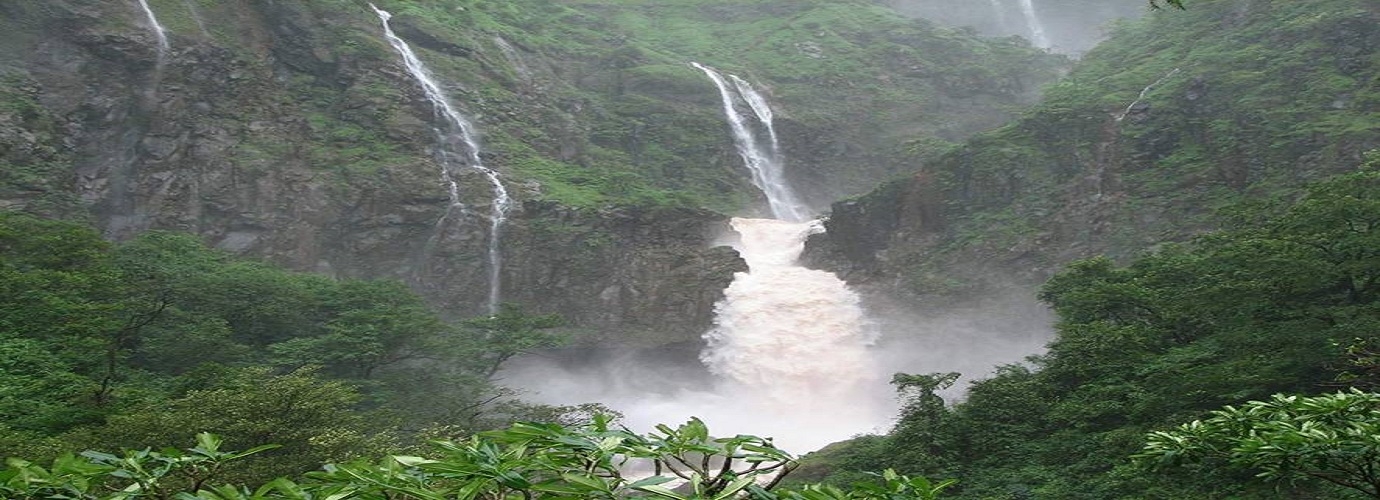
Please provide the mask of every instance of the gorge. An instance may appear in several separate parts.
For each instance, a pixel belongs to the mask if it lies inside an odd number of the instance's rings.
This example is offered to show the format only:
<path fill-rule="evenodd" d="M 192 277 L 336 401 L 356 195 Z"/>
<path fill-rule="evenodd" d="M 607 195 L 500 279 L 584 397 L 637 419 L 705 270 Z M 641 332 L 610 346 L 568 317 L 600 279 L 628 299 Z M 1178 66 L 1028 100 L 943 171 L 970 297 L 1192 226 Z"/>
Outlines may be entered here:
<path fill-rule="evenodd" d="M 1251 474 L 1219 470 L 1161 478 L 1132 464 L 1148 434 L 1254 398 L 1380 387 L 1367 363 L 1375 341 L 1374 150 L 1380 149 L 1380 10 L 1367 0 L 1207 0 L 1151 12 L 1141 1 L 1039 0 L 618 1 L 58 0 L 0 4 L 0 316 L 0 454 L 50 460 L 73 450 L 176 446 L 189 428 L 221 429 L 230 447 L 283 444 L 227 478 L 249 485 L 356 458 L 394 454 L 433 439 L 463 440 L 520 420 L 582 426 L 609 409 L 638 432 L 699 417 L 717 437 L 754 433 L 793 453 L 813 452 L 793 476 L 843 486 L 879 470 L 962 480 L 945 494 L 960 498 L 1277 498 Z M 1349 498 L 1335 487 L 1306 480 L 1278 487 L 1299 498 Z"/>

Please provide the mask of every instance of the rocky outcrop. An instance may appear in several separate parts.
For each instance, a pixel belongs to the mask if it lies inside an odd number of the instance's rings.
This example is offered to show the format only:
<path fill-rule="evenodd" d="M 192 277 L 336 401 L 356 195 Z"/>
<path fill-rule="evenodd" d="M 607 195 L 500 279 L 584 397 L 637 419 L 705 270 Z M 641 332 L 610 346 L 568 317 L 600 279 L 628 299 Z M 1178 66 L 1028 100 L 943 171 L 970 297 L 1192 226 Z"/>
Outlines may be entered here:
<path fill-rule="evenodd" d="M 578 342 L 644 347 L 683 342 L 696 343 L 713 318 L 713 309 L 736 272 L 747 271 L 746 263 L 731 248 L 713 244 L 729 230 L 726 217 L 708 211 L 689 209 L 647 209 L 621 207 L 592 211 L 573 210 L 548 203 L 528 203 L 508 238 L 504 274 L 509 287 L 504 296 L 518 303 L 537 305 L 542 311 L 558 313 L 576 324 L 596 327 L 579 336 Z"/>
<path fill-rule="evenodd" d="M 1364 2 L 1343 0 L 1295 3 L 1286 9 L 1250 1 L 1211 3 L 1129 25 L 1087 56 L 1045 101 L 1008 126 L 978 136 L 920 166 L 921 174 L 833 206 L 828 233 L 812 240 L 807 252 L 814 266 L 841 271 L 852 282 L 916 301 L 979 297 L 1009 285 L 1037 286 L 1071 260 L 1100 254 L 1123 259 L 1163 243 L 1186 240 L 1215 226 L 1218 208 L 1249 199 L 1291 196 L 1303 182 L 1356 168 L 1366 151 L 1380 146 L 1374 123 L 1380 100 L 1375 84 L 1380 67 L 1356 63 L 1353 47 L 1380 44 L 1380 13 Z M 1193 49 L 1170 52 L 1146 47 L 1146 39 Z"/>

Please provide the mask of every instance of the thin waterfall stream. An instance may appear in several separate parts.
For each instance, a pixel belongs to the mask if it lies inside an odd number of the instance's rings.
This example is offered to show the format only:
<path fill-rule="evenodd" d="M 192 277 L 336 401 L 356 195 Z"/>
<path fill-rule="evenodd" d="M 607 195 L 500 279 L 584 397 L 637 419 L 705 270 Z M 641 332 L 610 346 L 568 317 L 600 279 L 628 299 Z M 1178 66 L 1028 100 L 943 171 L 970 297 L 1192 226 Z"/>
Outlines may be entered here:
<path fill-rule="evenodd" d="M 729 123 L 737 151 L 751 174 L 752 183 L 766 196 L 773 217 L 797 222 L 807 220 L 810 215 L 807 208 L 800 202 L 785 180 L 779 146 L 773 124 L 773 114 L 764 97 L 748 83 L 735 75 L 725 76 L 713 68 L 692 61 L 692 66 L 704 72 L 717 87 L 723 103 L 724 112 Z M 738 108 L 738 102 L 746 103 L 760 127 L 766 131 L 769 138 L 768 147 L 763 148 L 748 118 Z"/>
<path fill-rule="evenodd" d="M 1027 25 L 1031 33 L 1031 41 L 1036 47 L 1043 48 L 1051 48 L 1051 43 L 1047 35 L 1044 27 L 1038 16 L 1033 0 L 1020 0 L 1021 9 Z"/>
<path fill-rule="evenodd" d="M 445 213 L 437 223 L 437 227 L 443 227 L 456 210 L 463 208 L 456 171 L 465 166 L 481 173 L 492 187 L 492 199 L 489 218 L 490 222 L 487 252 L 488 286 L 487 310 L 490 315 L 497 313 L 501 297 L 501 272 L 502 268 L 501 235 L 512 201 L 497 171 L 483 165 L 474 125 L 452 104 L 428 70 L 408 44 L 394 33 L 389 22 L 393 15 L 370 4 L 382 23 L 386 40 L 401 57 L 408 72 L 420 85 L 442 123 L 433 127 L 438 139 L 442 178 L 448 189 L 450 203 Z"/>
<path fill-rule="evenodd" d="M 102 210 L 107 218 L 105 231 L 108 236 L 118 238 L 133 235 L 147 228 L 149 221 L 147 209 L 141 206 L 137 191 L 137 178 L 146 158 L 140 146 L 159 112 L 160 91 L 170 50 L 170 44 L 166 28 L 160 22 L 147 0 L 138 0 L 137 4 L 150 31 L 154 34 L 156 43 L 156 60 L 147 81 L 142 87 L 138 87 L 125 112 L 122 129 L 117 148 L 102 156 L 109 176 L 109 188 L 102 201 Z"/>
<path fill-rule="evenodd" d="M 154 12 L 147 2 L 147 0 L 139 0 L 138 3 L 156 37 L 160 66 L 170 48 L 170 43 L 167 36 L 167 30 L 158 20 Z"/>

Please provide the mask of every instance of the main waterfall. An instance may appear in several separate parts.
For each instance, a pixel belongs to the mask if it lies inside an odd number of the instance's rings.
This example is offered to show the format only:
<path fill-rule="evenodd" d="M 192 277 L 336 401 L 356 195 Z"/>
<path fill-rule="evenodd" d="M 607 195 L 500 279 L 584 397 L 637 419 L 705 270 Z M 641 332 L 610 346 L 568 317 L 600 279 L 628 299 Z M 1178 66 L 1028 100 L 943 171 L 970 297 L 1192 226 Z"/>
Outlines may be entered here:
<path fill-rule="evenodd" d="M 492 200 L 490 214 L 490 234 L 487 251 L 488 277 L 489 287 L 487 305 L 489 314 L 497 313 L 501 295 L 501 275 L 502 261 L 500 241 L 502 227 L 506 220 L 512 201 L 497 172 L 483 165 L 473 125 L 452 105 L 430 73 L 406 42 L 394 33 L 389 23 L 391 14 L 370 4 L 382 23 L 386 39 L 402 59 L 408 71 L 420 85 L 442 123 L 433 127 L 439 142 L 438 155 L 442 166 L 441 175 L 448 188 L 450 204 L 437 225 L 442 228 L 454 211 L 462 206 L 455 170 L 465 165 L 483 174 L 492 187 Z"/>
<path fill-rule="evenodd" d="M 785 163 L 773 125 L 773 113 L 766 99 L 743 78 L 692 62 L 717 86 L 738 152 L 753 175 L 754 184 L 763 191 L 775 219 L 734 218 L 731 225 L 740 237 L 735 247 L 747 262 L 750 271 L 737 274 L 716 309 L 715 328 L 705 335 L 707 345 L 700 358 L 719 379 L 715 391 L 736 398 L 738 403 L 754 410 L 767 435 L 777 435 L 783 445 L 802 451 L 873 428 L 886 420 L 888 406 L 875 387 L 885 387 L 868 350 L 874 337 L 869 333 L 859 297 L 832 273 L 808 269 L 796 263 L 808 236 L 824 230 L 818 221 L 808 220 L 808 213 L 783 175 Z M 769 137 L 765 152 L 740 108 L 739 103 L 745 103 Z"/>
<path fill-rule="evenodd" d="M 895 410 L 893 392 L 884 376 L 892 365 L 877 358 L 874 329 L 865 316 L 859 296 L 831 273 L 804 268 L 797 262 L 808 236 L 824 231 L 786 182 L 784 157 L 772 123 L 774 114 L 768 100 L 745 79 L 691 62 L 716 85 L 736 149 L 757 186 L 764 194 L 773 219 L 735 218 L 730 222 L 737 236 L 730 241 L 749 266 L 749 271 L 737 273 L 715 310 L 714 327 L 703 335 L 705 345 L 693 366 L 667 351 L 621 353 L 610 358 L 570 362 L 550 357 L 525 356 L 506 364 L 500 377 L 506 385 L 527 389 L 524 398 L 548 404 L 602 403 L 622 413 L 627 427 L 646 431 L 658 424 L 677 425 L 693 415 L 705 421 L 716 435 L 751 434 L 773 438 L 777 446 L 800 454 L 859 434 L 885 431 Z"/>
<path fill-rule="evenodd" d="M 826 432 L 822 428 L 843 426 L 861 432 L 885 419 L 885 400 L 874 397 L 876 385 L 884 386 L 868 348 L 872 341 L 858 296 L 832 273 L 804 268 L 796 262 L 807 236 L 823 230 L 817 222 L 790 222 L 777 220 L 736 218 L 731 223 L 742 239 L 736 247 L 749 264 L 750 272 L 739 273 L 716 308 L 716 327 L 705 335 L 708 345 L 700 357 L 720 380 L 720 391 L 746 399 L 763 411 L 761 416 L 798 425 L 805 422 L 816 424 L 798 429 L 783 429 L 774 433 L 797 432 Z"/>

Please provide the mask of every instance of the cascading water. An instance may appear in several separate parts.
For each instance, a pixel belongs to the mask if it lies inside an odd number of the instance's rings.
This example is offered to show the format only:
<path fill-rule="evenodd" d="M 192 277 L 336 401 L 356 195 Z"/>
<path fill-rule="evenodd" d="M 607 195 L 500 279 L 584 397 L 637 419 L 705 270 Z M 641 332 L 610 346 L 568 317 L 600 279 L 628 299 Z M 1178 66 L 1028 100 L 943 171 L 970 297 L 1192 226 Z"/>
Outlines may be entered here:
<path fill-rule="evenodd" d="M 1036 47 L 1045 48 L 1051 48 L 1051 43 L 1047 36 L 1043 25 L 1039 19 L 1034 4 L 1034 0 L 1021 0 L 1021 9 L 1027 25 L 1031 33 L 1031 41 Z"/>
<path fill-rule="evenodd" d="M 170 48 L 170 44 L 164 26 L 160 24 L 154 12 L 149 5 L 146 0 L 139 0 L 139 5 L 145 15 L 147 20 L 155 34 L 158 46 L 159 62 L 161 63 Z"/>
<path fill-rule="evenodd" d="M 450 204 L 446 212 L 438 222 L 438 226 L 444 225 L 454 210 L 462 206 L 454 170 L 466 166 L 481 173 L 491 185 L 493 197 L 490 214 L 490 234 L 487 251 L 489 289 L 487 307 L 489 314 L 497 314 L 501 296 L 501 270 L 502 266 L 500 241 L 502 227 L 506 220 L 512 201 L 497 172 L 483 165 L 480 154 L 480 148 L 473 126 L 450 102 L 427 69 L 407 43 L 395 34 L 390 25 L 391 14 L 370 4 L 382 23 L 386 39 L 402 59 L 407 70 L 419 84 L 442 122 L 434 128 L 440 144 L 439 153 L 442 167 L 441 175 L 448 188 Z"/>
<path fill-rule="evenodd" d="M 734 75 L 725 76 L 710 68 L 692 62 L 717 85 L 738 150 L 767 198 L 775 219 L 732 219 L 732 227 L 741 236 L 736 248 L 749 265 L 749 272 L 737 274 L 716 309 L 715 328 L 705 335 L 707 346 L 700 358 L 719 379 L 717 392 L 737 398 L 760 419 L 768 421 L 784 447 L 800 442 L 817 446 L 872 428 L 886 420 L 887 401 L 874 388 L 885 385 L 872 370 L 876 365 L 869 350 L 872 341 L 858 296 L 832 273 L 804 268 L 796 263 L 808 235 L 824 231 L 819 221 L 807 221 L 808 214 L 784 178 L 784 162 L 772 123 L 773 115 L 767 100 L 746 81 Z M 764 152 L 737 107 L 738 100 L 745 101 L 769 136 L 769 150 Z"/>
<path fill-rule="evenodd" d="M 792 221 L 802 221 L 809 218 L 809 212 L 792 191 L 784 178 L 783 165 L 773 125 L 773 116 L 767 101 L 749 83 L 734 75 L 728 75 L 733 82 L 731 87 L 727 79 L 715 69 L 693 62 L 692 66 L 704 72 L 718 88 L 723 104 L 724 112 L 729 122 L 738 152 L 752 175 L 752 183 L 761 190 L 767 198 L 772 217 Z M 747 103 L 757 121 L 769 136 L 769 147 L 764 150 L 751 126 L 738 109 L 739 101 Z"/>
<path fill-rule="evenodd" d="M 804 268 L 796 262 L 809 235 L 823 231 L 823 225 L 813 220 L 784 180 L 782 155 L 772 125 L 772 112 L 768 102 L 743 79 L 692 63 L 717 84 L 737 148 L 753 175 L 753 181 L 765 194 L 775 219 L 734 218 L 730 223 L 739 236 L 733 244 L 751 270 L 737 274 L 716 307 L 715 327 L 704 335 L 707 344 L 700 357 L 699 371 L 665 362 L 642 362 L 628 357 L 586 369 L 572 369 L 532 356 L 506 367 L 502 377 L 508 384 L 538 391 L 527 396 L 548 404 L 569 404 L 599 401 L 623 413 L 625 424 L 634 429 L 650 429 L 657 424 L 677 424 L 694 415 L 703 419 L 717 436 L 749 433 L 773 438 L 776 445 L 793 452 L 806 452 L 861 433 L 883 431 L 895 409 L 890 388 L 882 377 L 883 369 L 871 347 L 874 337 L 857 295 L 832 273 Z M 769 140 L 762 145 L 739 107 L 746 104 Z M 712 377 L 712 384 L 703 384 L 705 368 Z"/>
<path fill-rule="evenodd" d="M 127 119 L 122 123 L 118 147 L 102 155 L 99 161 L 105 165 L 109 183 L 100 211 L 106 219 L 105 224 L 107 236 L 118 239 L 130 236 L 146 229 L 149 221 L 146 209 L 140 206 L 135 181 L 143 164 L 140 145 L 159 111 L 159 93 L 170 48 L 167 30 L 158 20 L 154 12 L 146 0 L 138 0 L 138 5 L 155 37 L 157 54 L 155 63 L 147 83 L 138 90 L 126 112 Z"/>
<path fill-rule="evenodd" d="M 751 271 L 737 275 L 716 308 L 715 328 L 705 335 L 708 344 L 700 359 L 721 379 L 719 392 L 747 399 L 750 407 L 758 407 L 760 418 L 789 426 L 774 433 L 815 433 L 835 440 L 870 428 L 886 420 L 886 399 L 877 396 L 877 387 L 887 388 L 872 368 L 876 366 L 869 348 L 874 339 L 867 327 L 859 297 L 832 273 L 804 268 L 796 262 L 807 236 L 823 230 L 818 221 L 802 222 L 733 218 L 732 225 L 742 238 L 736 247 L 747 262 Z M 803 437 L 785 434 L 784 439 L 794 441 Z"/>

